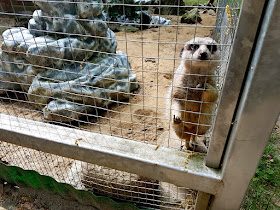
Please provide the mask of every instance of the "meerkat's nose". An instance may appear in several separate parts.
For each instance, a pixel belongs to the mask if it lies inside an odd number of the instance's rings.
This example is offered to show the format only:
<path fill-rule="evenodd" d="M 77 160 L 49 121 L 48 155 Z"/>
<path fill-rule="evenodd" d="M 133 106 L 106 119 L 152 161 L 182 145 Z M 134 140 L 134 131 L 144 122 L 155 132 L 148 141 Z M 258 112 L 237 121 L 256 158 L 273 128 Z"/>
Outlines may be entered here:
<path fill-rule="evenodd" d="M 204 52 L 200 54 L 200 59 L 207 59 L 208 56 L 207 52 Z"/>

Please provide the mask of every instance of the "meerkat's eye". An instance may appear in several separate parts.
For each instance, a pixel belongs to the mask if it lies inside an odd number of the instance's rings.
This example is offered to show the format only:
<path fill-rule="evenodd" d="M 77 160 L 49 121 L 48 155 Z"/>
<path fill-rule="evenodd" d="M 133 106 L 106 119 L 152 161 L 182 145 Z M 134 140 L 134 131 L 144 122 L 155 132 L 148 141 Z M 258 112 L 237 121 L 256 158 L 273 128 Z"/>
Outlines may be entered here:
<path fill-rule="evenodd" d="M 207 45 L 208 50 L 212 53 L 216 51 L 217 51 L 217 45 Z"/>
<path fill-rule="evenodd" d="M 190 44 L 188 48 L 188 50 L 195 51 L 199 48 L 199 45 L 197 44 Z"/>

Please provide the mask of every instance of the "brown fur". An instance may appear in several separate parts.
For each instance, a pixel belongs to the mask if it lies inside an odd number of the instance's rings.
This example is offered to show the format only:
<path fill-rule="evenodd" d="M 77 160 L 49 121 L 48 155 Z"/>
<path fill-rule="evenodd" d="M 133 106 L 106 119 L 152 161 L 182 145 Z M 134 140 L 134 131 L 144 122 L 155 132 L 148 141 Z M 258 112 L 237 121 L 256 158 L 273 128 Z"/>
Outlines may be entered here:
<path fill-rule="evenodd" d="M 205 126 L 206 125 L 210 125 L 212 121 L 213 116 L 204 114 L 213 114 L 216 106 L 214 103 L 217 101 L 218 95 L 216 88 L 216 83 L 214 79 L 211 75 L 214 75 L 217 62 L 209 62 L 209 60 L 218 60 L 217 52 L 210 51 L 207 47 L 207 44 L 216 44 L 214 40 L 210 38 L 196 38 L 185 44 L 182 53 L 182 60 L 180 65 L 174 75 L 172 86 L 169 91 L 169 101 L 171 97 L 171 118 L 172 126 L 179 138 L 186 140 L 186 146 L 189 150 L 193 146 L 192 143 L 198 144 L 197 148 L 192 149 L 202 152 L 207 152 L 206 147 L 203 143 L 197 141 L 197 135 L 205 135 L 211 126 Z M 198 50 L 190 50 L 190 44 L 194 43 L 200 44 Z M 207 53 L 207 59 L 200 60 L 202 53 Z M 206 102 L 213 102 L 211 103 L 204 103 Z"/>

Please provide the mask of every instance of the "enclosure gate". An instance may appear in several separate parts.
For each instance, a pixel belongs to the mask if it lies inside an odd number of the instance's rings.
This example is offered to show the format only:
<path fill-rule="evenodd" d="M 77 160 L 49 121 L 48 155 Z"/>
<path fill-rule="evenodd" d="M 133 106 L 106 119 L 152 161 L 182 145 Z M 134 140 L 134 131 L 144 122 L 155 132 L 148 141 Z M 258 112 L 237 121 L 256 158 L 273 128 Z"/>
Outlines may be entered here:
<path fill-rule="evenodd" d="M 83 128 L 75 129 L 59 125 L 46 123 L 12 115 L 14 113 L 1 113 L 0 133 L 2 160 L 7 153 L 6 149 L 16 152 L 4 142 L 56 155 L 131 173 L 168 183 L 198 191 L 195 204 L 195 209 L 239 209 L 250 181 L 253 176 L 272 129 L 278 117 L 280 100 L 278 62 L 280 44 L 279 43 L 280 3 L 276 0 L 261 1 L 243 0 L 240 15 L 239 10 L 235 10 L 238 24 L 236 31 L 231 31 L 234 17 L 228 18 L 229 11 L 234 11 L 234 3 L 242 1 L 218 1 L 218 7 L 216 25 L 213 36 L 230 55 L 229 62 L 219 68 L 227 68 L 225 79 L 207 154 L 195 156 L 191 153 L 186 153 L 177 149 L 167 147 L 157 144 L 150 144 L 107 135 L 95 132 L 90 132 Z M 23 16 L 14 11 L 12 12 L 2 9 L 1 15 Z M 1 98 L 2 102 L 8 99 L 8 94 L 4 96 L 6 89 L 1 86 L 2 93 Z M 78 68 L 83 69 L 86 59 L 79 59 Z M 135 7 L 120 0 L 116 5 L 122 6 L 127 5 Z M 1 60 L 2 63 L 15 63 L 15 61 Z M 97 0 L 98 4 L 110 4 L 111 0 L 106 3 Z M 9 85 L 17 85 L 20 83 L 11 81 Z M 71 58 L 58 58 L 68 62 Z M 228 39 L 227 33 L 231 33 L 232 38 Z M 142 63 L 145 56 L 142 48 Z M 144 22 L 139 22 L 141 27 L 145 26 Z M 227 5 L 230 5 L 231 10 L 227 10 Z M 17 65 L 22 64 L 19 58 Z M 167 6 L 159 4 L 163 9 Z M 5 54 L 9 49 L 2 50 Z M 61 37 L 66 32 L 60 32 Z M 6 82 L 1 79 L 1 85 Z M 47 0 L 48 3 L 57 1 Z M 86 21 L 84 16 L 79 18 Z M 145 7 L 152 7 L 151 3 Z M 109 47 L 113 48 L 113 41 Z M 31 18 L 32 14 L 25 16 Z M 20 47 L 12 50 L 18 51 Z M 13 89 L 14 93 L 20 91 Z M 109 39 L 113 39 L 112 33 Z M 233 39 L 233 45 L 229 44 Z M 2 103 L 2 107 L 8 106 Z M 49 69 L 55 68 L 50 65 Z M 109 55 L 113 53 L 106 51 Z M 148 63 L 150 58 L 146 58 Z M 125 36 L 128 36 L 125 30 Z"/>

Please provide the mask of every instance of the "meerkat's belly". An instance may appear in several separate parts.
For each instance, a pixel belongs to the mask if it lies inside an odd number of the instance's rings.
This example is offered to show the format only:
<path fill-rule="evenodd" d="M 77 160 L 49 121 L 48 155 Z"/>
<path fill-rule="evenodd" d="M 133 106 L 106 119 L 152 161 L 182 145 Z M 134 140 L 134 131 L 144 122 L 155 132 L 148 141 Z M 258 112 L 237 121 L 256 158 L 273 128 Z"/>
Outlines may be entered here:
<path fill-rule="evenodd" d="M 209 129 L 212 121 L 215 109 L 216 106 L 214 102 L 216 102 L 218 96 L 216 91 L 211 90 L 197 91 L 193 90 L 195 91 L 188 93 L 186 99 L 181 101 L 180 104 L 181 110 L 182 122 L 181 126 L 183 126 L 185 131 L 188 132 L 201 135 L 205 134 Z"/>
<path fill-rule="evenodd" d="M 199 116 L 201 111 L 201 103 L 197 102 L 191 102 L 188 100 L 195 101 L 201 101 L 202 99 L 202 97 L 198 98 L 197 96 L 195 100 L 195 97 L 187 97 L 185 101 L 181 101 L 180 104 L 182 121 L 183 123 L 182 125 L 187 128 L 191 128 L 195 127 L 199 120 Z"/>

